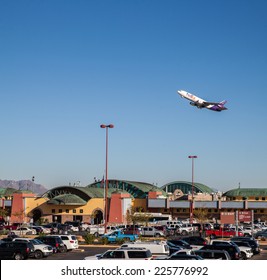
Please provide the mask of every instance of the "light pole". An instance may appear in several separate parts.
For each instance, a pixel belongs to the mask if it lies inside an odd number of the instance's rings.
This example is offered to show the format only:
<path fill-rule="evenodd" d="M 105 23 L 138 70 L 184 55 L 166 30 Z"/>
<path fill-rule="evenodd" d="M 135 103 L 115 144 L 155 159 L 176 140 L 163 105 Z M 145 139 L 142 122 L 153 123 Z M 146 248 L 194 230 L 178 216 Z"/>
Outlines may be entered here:
<path fill-rule="evenodd" d="M 110 128 L 114 128 L 114 125 L 112 124 L 107 125 L 103 124 L 101 124 L 100 127 L 106 129 L 106 161 L 105 178 L 105 199 L 104 197 L 105 203 L 105 221 L 104 225 L 105 233 L 107 232 L 108 212 L 108 129 Z"/>
<path fill-rule="evenodd" d="M 192 195 L 192 199 L 190 203 L 190 223 L 193 223 L 193 210 L 194 194 L 194 159 L 198 157 L 195 155 L 191 156 L 193 155 L 189 156 L 187 157 L 191 159 L 192 159 L 192 190 L 191 188 Z"/>

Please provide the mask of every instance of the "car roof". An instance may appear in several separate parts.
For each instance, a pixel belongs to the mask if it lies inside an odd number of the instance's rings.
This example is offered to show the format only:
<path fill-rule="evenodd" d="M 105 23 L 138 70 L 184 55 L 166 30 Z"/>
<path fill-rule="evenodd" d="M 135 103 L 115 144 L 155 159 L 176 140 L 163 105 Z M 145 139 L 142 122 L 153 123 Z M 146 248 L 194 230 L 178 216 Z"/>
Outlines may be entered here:
<path fill-rule="evenodd" d="M 137 251 L 135 250 L 142 251 L 148 251 L 148 249 L 144 247 L 138 247 L 140 248 L 132 247 L 121 247 L 114 250 L 119 251 L 123 250 L 121 251 L 129 250 L 134 250 Z"/>

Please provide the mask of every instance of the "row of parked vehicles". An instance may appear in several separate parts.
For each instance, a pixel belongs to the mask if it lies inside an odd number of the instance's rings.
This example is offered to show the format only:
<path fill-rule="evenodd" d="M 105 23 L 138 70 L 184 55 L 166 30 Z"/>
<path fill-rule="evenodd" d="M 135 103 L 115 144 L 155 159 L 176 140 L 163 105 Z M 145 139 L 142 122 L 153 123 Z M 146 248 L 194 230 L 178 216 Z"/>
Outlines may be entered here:
<path fill-rule="evenodd" d="M 111 232 L 118 229 L 122 230 L 127 234 L 135 234 L 143 236 L 163 237 L 170 236 L 183 236 L 192 235 L 196 233 L 200 233 L 205 236 L 213 238 L 218 237 L 247 236 L 254 236 L 257 238 L 267 237 L 267 226 L 264 224 L 254 224 L 253 226 L 249 224 L 244 224 L 237 227 L 234 225 L 223 225 L 215 223 L 206 223 L 202 224 L 198 223 L 190 223 L 187 221 L 182 221 L 175 220 L 171 221 L 161 221 L 160 223 L 149 226 L 140 226 L 142 225 L 128 226 L 123 225 L 115 226 L 107 226 L 107 232 Z M 4 226 L 5 229 L 18 235 L 37 234 L 43 233 L 46 234 L 55 233 L 64 234 L 72 232 L 79 232 L 84 231 L 94 235 L 96 237 L 100 236 L 106 233 L 105 229 L 103 225 L 91 225 L 87 223 L 78 221 L 68 221 L 63 224 L 55 222 L 44 225 L 22 225 L 16 224 Z"/>
<path fill-rule="evenodd" d="M 13 259 L 18 260 L 32 258 L 40 259 L 51 255 L 54 253 L 61 253 L 76 249 L 79 247 L 78 241 L 76 235 L 68 235 L 70 234 L 62 235 L 41 235 L 34 238 L 26 238 L 11 234 L 6 238 L 0 239 L 0 259 Z"/>
<path fill-rule="evenodd" d="M 123 244 L 118 248 L 113 250 L 109 250 L 101 254 L 85 257 L 84 260 L 95 260 L 118 259 L 138 259 L 151 260 L 149 259 L 158 260 L 184 260 L 195 259 L 199 260 L 206 259 L 231 260 L 244 260 L 252 258 L 254 254 L 259 254 L 260 250 L 258 242 L 253 237 L 234 237 L 229 240 L 212 240 L 208 243 L 206 239 L 196 236 L 188 236 L 177 239 L 170 239 L 163 241 L 145 242 L 137 241 L 127 242 Z"/>

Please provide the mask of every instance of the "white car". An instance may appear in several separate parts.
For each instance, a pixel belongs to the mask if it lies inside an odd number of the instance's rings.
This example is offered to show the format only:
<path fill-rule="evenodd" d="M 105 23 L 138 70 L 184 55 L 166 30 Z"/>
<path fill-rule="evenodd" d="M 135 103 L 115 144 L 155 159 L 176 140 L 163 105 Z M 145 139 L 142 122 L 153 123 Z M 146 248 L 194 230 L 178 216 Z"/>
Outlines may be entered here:
<path fill-rule="evenodd" d="M 173 253 L 169 256 L 168 254 L 168 256 L 164 255 L 157 256 L 153 259 L 158 260 L 162 260 L 166 259 L 171 256 L 180 255 L 195 255 L 195 252 L 191 249 L 182 249 Z"/>
<path fill-rule="evenodd" d="M 123 260 L 148 260 L 152 259 L 152 255 L 150 250 L 143 248 L 118 248 L 116 249 L 107 251 L 102 254 L 98 254 L 94 256 L 89 256 L 84 258 L 84 260 L 112 260 L 116 259 Z"/>
<path fill-rule="evenodd" d="M 165 255 L 169 255 L 170 252 L 169 247 L 166 242 L 167 241 L 159 241 L 143 242 L 138 240 L 134 242 L 129 242 L 122 244 L 120 248 L 122 249 L 133 248 L 139 248 L 137 249 L 143 248 L 147 249 L 154 255 L 152 256 Z"/>
<path fill-rule="evenodd" d="M 15 230 L 10 231 L 18 235 L 35 235 L 37 234 L 36 230 L 31 228 L 25 227 L 19 227 Z"/>
<path fill-rule="evenodd" d="M 90 224 L 83 222 L 81 222 L 80 226 L 80 230 L 84 231 L 88 230 L 86 229 L 90 227 Z"/>
<path fill-rule="evenodd" d="M 66 235 L 57 235 L 55 236 L 59 236 L 62 240 L 64 244 L 68 251 L 71 250 L 80 248 L 79 247 L 79 246 L 77 238 L 75 235 L 71 235 L 70 234 Z"/>
<path fill-rule="evenodd" d="M 30 228 L 36 230 L 37 233 L 39 230 L 40 233 L 49 234 L 51 233 L 51 230 L 48 228 L 46 228 L 42 226 L 33 226 Z"/>
<path fill-rule="evenodd" d="M 69 226 L 70 230 L 70 231 L 77 232 L 79 231 L 79 227 L 78 226 L 74 226 L 70 224 Z"/>
<path fill-rule="evenodd" d="M 40 259 L 44 257 L 46 257 L 53 254 L 53 250 L 52 246 L 45 244 L 41 241 L 37 239 L 25 238 L 15 238 L 11 241 L 14 242 L 19 241 L 28 242 L 32 243 L 32 244 L 34 247 L 34 251 L 33 255 L 36 259 Z"/>

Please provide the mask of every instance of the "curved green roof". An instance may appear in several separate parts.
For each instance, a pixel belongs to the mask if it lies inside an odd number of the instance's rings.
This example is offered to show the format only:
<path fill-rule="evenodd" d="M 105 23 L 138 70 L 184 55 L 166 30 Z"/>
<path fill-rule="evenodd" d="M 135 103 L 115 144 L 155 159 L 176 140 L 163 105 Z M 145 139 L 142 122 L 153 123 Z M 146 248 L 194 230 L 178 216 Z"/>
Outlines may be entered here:
<path fill-rule="evenodd" d="M 223 196 L 232 197 L 242 196 L 243 197 L 247 197 L 256 196 L 254 197 L 261 196 L 267 196 L 267 188 L 238 188 L 236 189 L 230 190 L 224 193 Z"/>
<path fill-rule="evenodd" d="M 104 198 L 104 190 L 103 188 L 93 187 L 80 187 L 64 186 L 60 186 L 47 191 L 42 197 L 48 198 L 48 204 L 54 204 L 75 205 L 84 205 L 92 198 Z M 112 193 L 117 191 L 119 189 L 115 188 L 109 188 L 108 191 L 108 198 L 109 196 L 110 198 Z"/>
<path fill-rule="evenodd" d="M 165 190 L 167 192 L 173 192 L 177 189 L 181 189 L 184 194 L 188 194 L 191 193 L 192 189 L 192 182 L 180 181 L 173 181 L 175 182 L 168 183 L 161 187 L 161 189 Z M 196 193 L 200 192 L 201 193 L 207 193 L 209 194 L 214 193 L 214 190 L 209 187 L 205 185 L 200 183 L 194 182 L 194 192 Z"/>
<path fill-rule="evenodd" d="M 43 197 L 47 197 L 48 199 L 52 199 L 59 196 L 66 195 L 76 195 L 76 197 L 80 197 L 82 200 L 87 201 L 91 198 L 99 197 L 103 197 L 103 194 L 98 189 L 94 188 L 90 189 L 90 190 L 85 187 L 80 187 L 64 186 L 60 186 L 52 189 L 43 194 Z"/>
<path fill-rule="evenodd" d="M 148 192 L 155 191 L 159 191 L 163 192 L 161 193 L 166 196 L 166 194 L 163 190 L 152 184 L 141 182 L 133 181 L 121 180 L 109 179 L 108 184 L 108 189 L 115 190 L 113 189 L 121 190 L 121 191 L 129 193 L 132 197 L 137 198 L 145 198 L 148 194 Z M 94 183 L 87 186 L 86 188 L 90 189 L 93 187 L 101 189 L 103 189 L 103 185 L 104 185 L 102 181 L 97 181 L 99 182 L 94 182 Z"/>
<path fill-rule="evenodd" d="M 84 200 L 79 197 L 79 196 L 71 194 L 62 194 L 64 195 L 59 195 L 51 199 L 46 203 L 50 204 L 54 204 L 59 205 L 59 204 L 70 205 L 86 205 L 87 201 Z"/>

